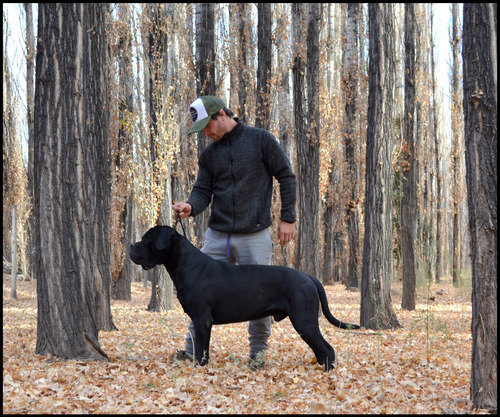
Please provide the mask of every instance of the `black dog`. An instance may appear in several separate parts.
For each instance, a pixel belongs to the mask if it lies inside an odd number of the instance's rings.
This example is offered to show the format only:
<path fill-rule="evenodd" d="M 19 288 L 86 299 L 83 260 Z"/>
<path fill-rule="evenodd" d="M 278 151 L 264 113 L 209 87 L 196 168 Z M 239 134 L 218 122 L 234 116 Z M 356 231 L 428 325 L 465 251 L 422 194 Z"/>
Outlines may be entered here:
<path fill-rule="evenodd" d="M 278 266 L 250 265 L 235 265 L 215 260 L 201 252 L 184 237 L 168 226 L 157 226 L 152 228 L 143 236 L 142 241 L 131 244 L 130 255 L 132 261 L 147 270 L 161 264 L 166 267 L 176 288 L 178 298 L 184 310 L 192 319 L 195 330 L 195 357 L 198 364 L 205 365 L 209 358 L 209 345 L 212 325 L 247 321 L 271 316 L 278 322 L 289 316 L 294 327 L 303 339 L 313 350 L 318 362 L 325 365 L 325 371 L 332 370 L 335 358 L 334 350 L 323 337 L 318 326 L 318 310 L 320 301 L 323 313 L 330 323 L 343 329 L 358 329 L 359 326 L 344 323 L 335 318 L 329 310 L 325 291 L 319 280 L 302 272 L 289 268 Z"/>

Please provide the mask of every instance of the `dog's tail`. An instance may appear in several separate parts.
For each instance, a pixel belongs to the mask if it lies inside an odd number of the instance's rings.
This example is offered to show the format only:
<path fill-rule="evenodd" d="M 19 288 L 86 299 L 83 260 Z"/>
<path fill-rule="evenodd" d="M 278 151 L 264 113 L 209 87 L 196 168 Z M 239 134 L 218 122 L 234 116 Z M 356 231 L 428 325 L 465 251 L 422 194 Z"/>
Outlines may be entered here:
<path fill-rule="evenodd" d="M 313 281 L 316 286 L 319 296 L 321 304 L 322 311 L 324 315 L 330 323 L 337 327 L 348 330 L 356 329 L 360 329 L 360 326 L 352 324 L 345 323 L 339 320 L 333 316 L 329 309 L 327 300 L 326 293 L 322 284 L 318 279 L 314 277 L 309 275 L 310 279 Z"/>

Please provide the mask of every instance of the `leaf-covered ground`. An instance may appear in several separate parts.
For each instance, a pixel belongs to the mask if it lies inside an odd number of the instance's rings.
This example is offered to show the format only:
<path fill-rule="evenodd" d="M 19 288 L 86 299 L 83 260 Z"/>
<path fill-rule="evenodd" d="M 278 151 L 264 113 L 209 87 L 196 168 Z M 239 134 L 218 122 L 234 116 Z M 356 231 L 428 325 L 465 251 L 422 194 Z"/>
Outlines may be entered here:
<path fill-rule="evenodd" d="M 392 297 L 397 317 L 404 328 L 396 331 L 384 331 L 378 334 L 364 329 L 352 332 L 336 329 L 321 316 L 319 325 L 325 337 L 336 350 L 337 364 L 335 371 L 326 374 L 314 360 L 313 353 L 297 334 L 288 319 L 273 325 L 265 368 L 253 372 L 247 367 L 248 349 L 247 323 L 215 326 L 212 332 L 211 362 L 203 368 L 173 358 L 175 350 L 183 348 L 188 319 L 176 301 L 174 310 L 164 313 L 150 313 L 145 310 L 151 291 L 133 283 L 132 302 L 112 301 L 112 315 L 118 331 L 99 333 L 100 345 L 111 359 L 109 363 L 74 360 L 58 362 L 35 354 L 36 338 L 36 284 L 32 282 L 18 282 L 18 300 L 10 300 L 10 279 L 3 282 L 3 413 L 38 413 L 342 413 L 474 413 L 469 397 L 471 353 L 471 314 L 470 291 L 455 289 L 449 282 L 418 289 L 417 308 L 412 312 L 401 310 L 401 289 L 395 289 Z M 358 323 L 360 293 L 346 291 L 342 285 L 326 286 L 331 311 L 341 320 Z"/>

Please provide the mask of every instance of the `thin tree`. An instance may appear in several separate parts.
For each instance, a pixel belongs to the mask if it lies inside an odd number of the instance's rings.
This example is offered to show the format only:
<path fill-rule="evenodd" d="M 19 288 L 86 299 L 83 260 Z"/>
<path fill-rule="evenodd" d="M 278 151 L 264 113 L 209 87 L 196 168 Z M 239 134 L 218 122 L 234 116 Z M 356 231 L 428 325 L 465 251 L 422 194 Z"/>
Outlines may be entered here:
<path fill-rule="evenodd" d="M 196 26 L 195 46 L 196 52 L 196 64 L 197 96 L 208 95 L 216 95 L 215 62 L 215 34 L 214 3 L 198 3 L 196 6 L 195 18 Z M 203 236 L 207 227 L 210 210 L 208 209 L 197 215 L 194 221 L 195 225 L 196 241 L 199 245 L 203 240 Z M 198 157 L 212 140 L 204 136 L 203 132 L 197 133 L 198 151 Z"/>
<path fill-rule="evenodd" d="M 414 131 L 416 74 L 415 73 L 415 3 L 405 3 L 405 69 L 404 74 L 405 104 L 403 158 L 401 165 L 403 176 L 403 195 L 401 201 L 401 228 L 403 268 L 403 285 L 402 308 L 409 310 L 415 310 L 415 288 L 416 282 L 415 245 L 417 210 L 417 200 L 415 154 Z"/>
<path fill-rule="evenodd" d="M 299 211 L 298 255 L 296 261 L 296 268 L 318 277 L 319 227 L 319 151 L 320 145 L 319 132 L 319 29 L 321 14 L 321 4 L 315 3 L 306 4 L 300 3 L 293 3 L 292 8 L 293 33 L 295 46 L 293 64 L 295 129 L 295 134 L 297 146 L 297 167 Z M 307 28 L 304 36 L 303 27 Z"/>
<path fill-rule="evenodd" d="M 497 95 L 497 3 L 468 3 L 464 6 L 463 19 L 463 74 L 464 80 L 463 97 L 466 168 L 472 264 L 472 320 L 471 324 L 472 338 L 471 399 L 476 408 L 497 410 L 497 245 L 497 182 L 498 178 Z"/>
<path fill-rule="evenodd" d="M 290 17 L 291 4 L 273 3 L 273 15 L 276 21 L 276 29 L 274 33 L 274 39 L 276 62 L 276 76 L 279 80 L 277 87 L 277 96 L 273 105 L 274 120 L 277 120 L 279 135 L 279 142 L 288 158 L 292 167 L 293 172 L 296 172 L 296 155 L 294 143 L 293 128 L 293 105 L 291 99 L 290 77 L 291 61 L 291 35 L 290 31 L 291 23 L 291 15 Z M 285 246 L 280 246 L 280 250 L 274 252 L 272 262 L 276 265 L 282 265 L 292 267 L 295 250 L 295 243 L 295 239 Z M 278 188 L 274 186 L 273 193 L 276 200 L 280 197 Z M 282 204 L 272 204 L 272 210 L 277 210 Z M 279 216 L 277 211 L 272 215 Z"/>
<path fill-rule="evenodd" d="M 35 274 L 37 281 L 38 312 L 36 353 L 42 355 L 50 354 L 64 359 L 79 358 L 107 360 L 107 356 L 99 345 L 98 331 L 115 329 L 111 316 L 110 303 L 110 264 L 108 235 L 109 191 L 109 170 L 107 142 L 108 113 L 107 106 L 105 13 L 108 5 L 100 3 L 78 3 L 66 4 L 44 3 L 39 5 L 34 126 L 35 135 L 34 168 L 36 175 L 34 191 L 35 199 L 34 215 L 37 228 Z"/>
<path fill-rule="evenodd" d="M 323 239 L 324 241 L 322 270 L 318 278 L 326 285 L 331 285 L 334 281 L 334 269 L 335 257 L 334 255 L 335 241 L 334 225 L 337 218 L 335 211 L 339 209 L 338 204 L 334 206 L 336 193 L 334 191 L 337 176 L 339 171 L 337 167 L 332 166 L 328 180 L 324 198 L 322 200 L 322 210 L 323 214 L 322 219 Z M 329 3 L 326 6 L 326 40 L 325 45 L 326 49 L 325 54 L 328 67 L 333 60 L 334 52 L 334 26 L 332 14 L 332 8 L 337 5 Z M 325 75 L 324 88 L 325 93 L 323 99 L 329 109 L 334 108 L 333 101 L 334 96 L 333 89 L 334 84 L 332 71 L 328 70 Z M 330 117 L 328 122 L 322 124 L 329 132 L 333 127 L 333 118 Z M 334 165 L 334 159 L 335 146 L 332 146 L 330 161 L 331 165 Z"/>
<path fill-rule="evenodd" d="M 270 125 L 270 96 L 269 79 L 271 76 L 271 50 L 272 45 L 269 41 L 271 38 L 271 31 L 272 27 L 271 20 L 271 3 L 257 3 L 258 15 L 258 40 L 257 44 L 258 48 L 257 85 L 257 106 L 255 122 L 255 127 L 262 128 L 269 131 Z"/>
<path fill-rule="evenodd" d="M 435 254 L 434 238 L 435 210 L 434 198 L 435 194 L 433 190 L 435 169 L 434 168 L 433 148 L 434 142 L 431 138 L 431 124 L 430 114 L 431 108 L 430 95 L 430 65 L 428 44 L 429 32 L 427 23 L 429 19 L 428 10 L 425 4 L 417 4 L 416 9 L 416 22 L 418 30 L 416 30 L 416 82 L 417 86 L 416 93 L 415 137 L 416 163 L 418 167 L 417 181 L 419 185 L 418 202 L 417 239 L 419 243 L 415 246 L 417 253 L 416 259 L 417 269 L 422 271 L 429 282 L 433 279 L 432 275 L 433 261 Z"/>
<path fill-rule="evenodd" d="M 168 145 L 163 142 L 168 139 L 166 126 L 167 122 L 168 84 L 168 53 L 169 41 L 167 28 L 172 21 L 171 16 L 173 4 L 159 3 L 146 5 L 150 22 L 149 39 L 149 102 L 151 130 L 150 137 L 150 152 L 153 176 L 152 180 L 155 184 L 152 191 L 156 198 L 156 225 L 172 225 L 171 208 L 172 202 L 170 176 L 170 165 L 166 163 L 169 158 L 169 152 Z M 147 310 L 153 312 L 166 311 L 173 308 L 173 284 L 165 268 L 155 268 L 151 270 L 152 280 L 152 288 L 150 301 Z"/>
<path fill-rule="evenodd" d="M 370 40 L 369 53 L 369 92 L 366 156 L 365 234 L 363 251 L 361 297 L 361 311 L 360 320 L 363 327 L 374 329 L 384 329 L 401 327 L 392 307 L 390 293 L 390 281 L 392 270 L 392 156 L 394 117 L 393 101 L 394 95 L 394 50 L 393 5 L 389 4 L 370 3 L 368 7 Z"/>
<path fill-rule="evenodd" d="M 442 237 L 441 238 L 443 211 L 442 184 L 443 183 L 442 176 L 440 172 L 440 157 L 439 146 L 440 142 L 439 137 L 439 126 L 438 113 L 439 108 L 436 93 L 437 87 L 436 83 L 435 64 L 434 52 L 433 31 L 434 14 L 431 4 L 430 17 L 430 49 L 431 71 L 430 75 L 431 79 L 431 89 L 432 105 L 430 110 L 433 123 L 432 129 L 432 133 L 434 137 L 434 153 L 436 178 L 435 182 L 436 186 L 435 198 L 436 202 L 436 233 L 435 237 L 436 255 L 435 278 L 435 282 L 439 283 L 443 272 Z"/>
<path fill-rule="evenodd" d="M 196 92 L 196 81 L 194 76 L 195 58 L 192 53 L 194 40 L 193 17 L 194 4 L 183 4 L 176 4 L 176 15 L 175 20 L 180 23 L 173 26 L 177 39 L 176 48 L 169 48 L 170 61 L 174 60 L 176 66 L 175 73 L 170 70 L 170 76 L 174 77 L 175 93 L 174 99 L 178 109 L 174 114 L 178 115 L 178 128 L 174 131 L 179 132 L 178 148 L 172 168 L 172 202 L 183 201 L 192 188 L 195 181 L 198 167 L 197 160 L 198 151 L 196 141 L 196 136 L 187 134 L 191 124 L 186 122 L 187 109 L 194 99 Z M 185 222 L 184 226 L 189 236 L 193 236 L 194 226 L 192 222 Z M 189 68 L 190 77 L 185 77 L 185 68 Z"/>
<path fill-rule="evenodd" d="M 461 233 L 460 213 L 462 196 L 463 193 L 460 178 L 461 157 L 463 153 L 463 135 L 462 104 L 461 73 L 460 69 L 462 65 L 461 58 L 461 36 L 458 19 L 458 3 L 452 3 L 452 28 L 450 41 L 452 49 L 452 76 L 451 85 L 452 115 L 451 122 L 452 144 L 451 154 L 452 184 L 452 205 L 453 209 L 452 214 L 453 229 L 452 248 L 453 263 L 452 270 L 452 278 L 454 286 L 458 286 L 458 274 L 462 267 L 461 256 L 461 248 L 462 244 Z"/>
<path fill-rule="evenodd" d="M 130 3 L 120 3 L 117 8 L 118 18 L 115 22 L 116 32 L 116 60 L 118 64 L 117 82 L 114 86 L 117 97 L 117 115 L 118 127 L 114 122 L 110 126 L 110 137 L 117 138 L 113 154 L 114 158 L 112 162 L 112 186 L 110 219 L 111 227 L 110 236 L 111 246 L 112 288 L 112 298 L 116 300 L 131 300 L 131 283 L 133 279 L 134 271 L 131 260 L 128 254 L 128 249 L 132 241 L 133 219 L 132 215 L 133 205 L 133 197 L 129 190 L 128 182 L 130 177 L 129 172 L 129 158 L 132 147 L 132 129 L 134 109 L 133 90 L 134 85 L 132 69 L 132 41 Z"/>
<path fill-rule="evenodd" d="M 4 94 L 3 99 L 4 116 L 3 125 L 3 205 L 4 212 L 3 223 L 3 247 L 6 253 L 10 247 L 10 259 L 7 253 L 6 258 L 11 260 L 11 299 L 17 299 L 17 287 L 18 259 L 22 253 L 22 245 L 18 245 L 18 237 L 22 235 L 22 228 L 27 208 L 27 193 L 26 174 L 22 157 L 21 144 L 16 133 L 16 109 L 18 105 L 16 96 L 13 92 L 12 79 L 6 52 L 4 49 L 3 72 L 4 76 L 3 81 Z M 10 243 L 8 237 L 10 235 Z"/>
<path fill-rule="evenodd" d="M 28 168 L 27 172 L 28 180 L 28 192 L 29 200 L 27 203 L 30 208 L 32 208 L 33 200 L 33 195 L 34 173 L 33 169 L 34 157 L 33 153 L 34 147 L 34 125 L 33 121 L 34 99 L 34 74 L 35 52 L 35 38 L 34 36 L 32 3 L 24 3 L 24 7 L 26 16 L 26 104 L 26 114 L 28 126 Z M 33 270 L 34 254 L 34 240 L 35 232 L 33 224 L 34 220 L 33 216 L 30 216 L 27 223 L 27 251 L 28 269 L 31 274 Z"/>
<path fill-rule="evenodd" d="M 252 37 L 252 5 L 249 3 L 229 3 L 230 30 L 230 40 L 231 44 L 230 55 L 231 64 L 229 68 L 230 76 L 230 108 L 245 125 L 250 119 L 252 100 L 250 92 L 255 90 L 254 73 L 254 53 Z"/>
<path fill-rule="evenodd" d="M 347 186 L 350 190 L 346 211 L 347 221 L 347 230 L 349 246 L 348 255 L 347 287 L 358 288 L 358 257 L 360 249 L 359 236 L 359 139 L 357 132 L 358 86 L 358 24 L 357 20 L 361 7 L 361 3 L 347 3 L 347 18 L 345 24 L 345 34 L 346 42 L 344 66 L 343 89 L 345 104 L 345 131 L 346 179 Z"/>

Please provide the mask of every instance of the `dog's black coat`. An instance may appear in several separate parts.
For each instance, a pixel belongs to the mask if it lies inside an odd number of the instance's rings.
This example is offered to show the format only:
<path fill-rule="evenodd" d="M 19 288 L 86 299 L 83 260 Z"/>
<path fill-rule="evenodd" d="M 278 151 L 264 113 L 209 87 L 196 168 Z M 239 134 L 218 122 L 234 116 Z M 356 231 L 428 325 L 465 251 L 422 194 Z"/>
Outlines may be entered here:
<path fill-rule="evenodd" d="M 167 226 L 157 226 L 152 228 L 143 236 L 142 240 L 131 245 L 130 254 L 132 261 L 147 270 L 161 264 L 166 267 L 176 288 L 178 298 L 184 310 L 192 319 L 195 330 L 195 358 L 199 364 L 205 365 L 209 358 L 209 345 L 212 325 L 248 321 L 272 315 L 277 322 L 289 316 L 295 329 L 314 352 L 318 362 L 325 365 L 325 371 L 332 369 L 335 358 L 334 348 L 323 338 L 318 325 L 318 310 L 320 301 L 323 313 L 330 323 L 344 329 L 358 329 L 359 326 L 344 323 L 335 318 L 329 310 L 325 291 L 319 280 L 302 272 L 287 267 L 258 265 L 234 265 L 213 259 L 200 251 L 172 228 Z"/>

